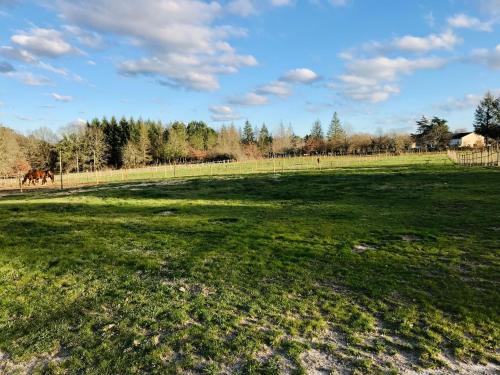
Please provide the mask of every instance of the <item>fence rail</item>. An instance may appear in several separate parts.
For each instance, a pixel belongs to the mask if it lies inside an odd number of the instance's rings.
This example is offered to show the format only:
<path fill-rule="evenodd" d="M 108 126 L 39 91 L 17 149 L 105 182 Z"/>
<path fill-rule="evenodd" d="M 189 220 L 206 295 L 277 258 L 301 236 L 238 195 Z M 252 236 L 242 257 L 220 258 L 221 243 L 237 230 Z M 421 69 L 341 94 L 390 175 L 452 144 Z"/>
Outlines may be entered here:
<path fill-rule="evenodd" d="M 203 163 L 181 164 L 165 164 L 131 169 L 103 170 L 74 173 L 63 173 L 62 178 L 64 187 L 72 187 L 96 185 L 104 183 L 121 182 L 129 182 L 145 180 L 158 180 L 182 177 L 214 176 L 271 173 L 281 173 L 316 170 L 320 171 L 338 168 L 356 168 L 386 166 L 451 163 L 444 152 L 423 152 L 419 153 L 396 154 L 386 153 L 367 155 L 317 156 L 293 156 L 265 159 Z M 35 186 L 20 186 L 20 180 L 16 178 L 0 179 L 0 189 L 15 189 L 22 188 L 27 189 L 56 188 L 60 185 L 61 175 L 56 175 L 54 185 L 50 182 L 43 186 L 39 183 Z"/>
<path fill-rule="evenodd" d="M 448 157 L 455 163 L 460 165 L 469 166 L 500 166 L 500 151 L 497 147 L 497 149 L 479 150 L 470 150 L 466 151 L 450 150 L 447 153 Z"/>

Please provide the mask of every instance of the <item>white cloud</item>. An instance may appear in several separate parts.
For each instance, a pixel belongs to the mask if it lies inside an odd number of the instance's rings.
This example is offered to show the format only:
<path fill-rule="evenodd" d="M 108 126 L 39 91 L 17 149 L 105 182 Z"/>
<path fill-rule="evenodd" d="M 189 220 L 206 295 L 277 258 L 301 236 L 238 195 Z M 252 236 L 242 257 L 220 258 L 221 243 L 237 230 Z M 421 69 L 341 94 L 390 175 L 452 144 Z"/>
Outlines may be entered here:
<path fill-rule="evenodd" d="M 464 110 L 473 108 L 477 106 L 484 97 L 484 94 L 480 95 L 481 94 L 468 94 L 464 96 L 459 98 L 449 98 L 445 103 L 440 105 L 438 108 L 444 111 L 449 112 Z M 489 90 L 495 95 L 500 95 L 500 89 Z"/>
<path fill-rule="evenodd" d="M 0 56 L 2 56 L 11 59 L 21 61 L 28 63 L 37 63 L 38 61 L 36 57 L 27 51 L 9 46 L 1 46 L 0 49 Z"/>
<path fill-rule="evenodd" d="M 284 98 L 290 96 L 292 93 L 292 89 L 288 83 L 280 81 L 273 81 L 268 84 L 260 86 L 256 91 L 259 94 L 269 95 L 273 95 L 278 96 Z"/>
<path fill-rule="evenodd" d="M 73 101 L 73 97 L 72 96 L 68 96 L 62 95 L 56 93 L 52 93 L 51 95 L 56 101 L 63 102 L 69 102 Z"/>
<path fill-rule="evenodd" d="M 76 26 L 68 25 L 63 25 L 63 29 L 72 35 L 82 44 L 88 47 L 93 48 L 100 48 L 103 44 L 103 39 L 98 33 L 85 30 Z"/>
<path fill-rule="evenodd" d="M 443 67 L 448 61 L 440 58 L 433 58 L 409 59 L 401 57 L 395 58 L 390 58 L 381 56 L 372 58 L 363 58 L 357 59 L 349 55 L 343 56 L 347 60 L 346 67 L 346 73 L 337 77 L 341 84 L 340 88 L 346 96 L 358 101 L 365 101 L 373 103 L 379 103 L 387 100 L 393 95 L 400 93 L 400 89 L 397 82 L 402 75 L 407 75 L 419 70 L 436 69 Z"/>
<path fill-rule="evenodd" d="M 473 51 L 471 59 L 474 62 L 481 63 L 486 65 L 493 69 L 500 69 L 500 43 L 495 48 L 491 50 L 485 49 L 478 49 Z"/>
<path fill-rule="evenodd" d="M 252 1 L 250 0 L 234 0 L 228 3 L 227 8 L 228 12 L 239 15 L 244 17 L 257 13 L 257 11 Z"/>
<path fill-rule="evenodd" d="M 483 22 L 477 18 L 471 17 L 465 14 L 457 14 L 452 17 L 448 18 L 447 22 L 448 22 L 449 26 L 456 28 L 475 29 L 475 30 L 491 32 L 492 30 L 492 22 Z"/>
<path fill-rule="evenodd" d="M 68 43 L 64 39 L 62 33 L 53 29 L 33 28 L 28 31 L 22 32 L 11 37 L 11 41 L 25 50 L 37 56 L 56 57 L 75 52 L 76 50 Z"/>
<path fill-rule="evenodd" d="M 411 59 L 401 57 L 395 58 L 380 56 L 380 57 L 361 59 L 351 59 L 347 64 L 348 75 L 356 77 L 359 79 L 368 80 L 372 80 L 376 82 L 385 80 L 388 81 L 395 81 L 400 75 L 413 73 L 414 71 L 426 69 L 437 69 L 442 67 L 447 63 L 446 59 L 434 57 L 427 58 Z"/>
<path fill-rule="evenodd" d="M 279 79 L 286 82 L 307 84 L 312 83 L 316 81 L 320 78 L 315 72 L 307 68 L 300 68 L 294 69 L 289 71 Z"/>
<path fill-rule="evenodd" d="M 345 90 L 345 94 L 355 100 L 360 101 L 364 101 L 372 103 L 377 103 L 387 101 L 392 95 L 401 93 L 399 87 L 395 85 L 372 85 L 368 86 L 358 85 L 346 85 Z"/>
<path fill-rule="evenodd" d="M 246 31 L 241 28 L 220 24 L 219 19 L 227 12 L 217 1 L 207 2 L 196 0 L 144 0 L 138 8 L 136 0 L 70 0 L 60 0 L 57 4 L 60 12 L 66 23 L 99 33 L 110 33 L 123 37 L 125 41 L 140 49 L 146 56 L 125 62 L 118 67 L 122 73 L 129 75 L 137 75 L 154 76 L 160 83 L 198 90 L 213 90 L 219 87 L 218 74 L 233 74 L 243 67 L 254 66 L 258 63 L 253 56 L 238 54 L 228 41 L 232 38 L 246 36 Z"/>
<path fill-rule="evenodd" d="M 52 83 L 47 77 L 39 75 L 36 75 L 30 72 L 21 72 L 15 71 L 17 72 L 12 72 L 5 74 L 8 76 L 21 82 L 26 85 L 31 86 L 41 86 L 53 84 Z"/>
<path fill-rule="evenodd" d="M 22 49 L 18 49 L 10 46 L 0 46 L 0 56 L 13 60 L 21 61 L 35 66 L 39 68 L 61 76 L 68 80 L 71 80 L 77 82 L 83 82 L 83 79 L 78 75 L 69 71 L 66 69 L 53 66 L 53 65 L 40 60 L 28 51 Z"/>
<path fill-rule="evenodd" d="M 226 105 L 221 105 L 223 106 L 213 106 L 209 108 L 210 112 L 212 112 L 212 116 L 211 117 L 213 121 L 223 122 L 226 121 L 234 121 L 240 119 L 241 117 L 239 114 L 235 113 L 231 107 Z"/>
<path fill-rule="evenodd" d="M 162 57 L 145 58 L 138 60 L 124 61 L 119 67 L 120 72 L 126 75 L 153 75 L 160 76 L 159 83 L 166 85 L 173 86 L 185 87 L 196 90 L 205 91 L 211 91 L 219 88 L 219 84 L 215 74 L 220 73 L 235 73 L 239 67 L 256 65 L 256 60 L 251 56 L 247 56 L 226 54 L 222 56 L 206 56 L 202 57 L 195 55 L 169 53 Z"/>
<path fill-rule="evenodd" d="M 440 49 L 451 50 L 458 44 L 463 41 L 450 30 L 449 30 L 441 34 L 432 34 L 425 37 L 418 37 L 409 35 L 397 38 L 393 41 L 393 46 L 398 49 L 406 51 L 422 53 Z"/>
<path fill-rule="evenodd" d="M 257 94 L 257 93 L 252 92 L 240 97 L 235 97 L 233 98 L 229 101 L 231 104 L 245 106 L 256 106 L 263 105 L 268 103 L 268 99 L 266 96 Z"/>

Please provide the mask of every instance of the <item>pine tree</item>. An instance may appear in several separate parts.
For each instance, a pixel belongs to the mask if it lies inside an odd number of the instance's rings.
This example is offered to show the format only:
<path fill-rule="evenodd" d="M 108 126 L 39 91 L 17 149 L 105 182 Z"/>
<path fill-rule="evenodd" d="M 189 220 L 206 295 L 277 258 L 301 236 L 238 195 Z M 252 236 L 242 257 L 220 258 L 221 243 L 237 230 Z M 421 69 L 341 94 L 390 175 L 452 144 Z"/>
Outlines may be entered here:
<path fill-rule="evenodd" d="M 255 135 L 252 126 L 248 120 L 247 119 L 244 125 L 242 137 L 242 143 L 248 145 L 255 143 Z"/>
<path fill-rule="evenodd" d="M 324 138 L 322 126 L 320 120 L 316 120 L 313 124 L 311 131 L 310 137 L 317 141 L 323 141 Z"/>
<path fill-rule="evenodd" d="M 482 135 L 487 138 L 491 138 L 497 140 L 497 143 L 500 139 L 500 98 L 495 98 L 489 91 L 480 103 L 476 110 L 475 115 L 474 128 L 477 133 Z"/>
<path fill-rule="evenodd" d="M 332 149 L 336 150 L 340 149 L 344 149 L 346 144 L 347 135 L 340 122 L 337 112 L 335 112 L 330 123 L 327 135 L 327 139 Z"/>
<path fill-rule="evenodd" d="M 266 123 L 263 123 L 261 128 L 258 134 L 259 134 L 257 142 L 259 150 L 263 155 L 267 156 L 271 150 L 272 138 L 270 135 L 269 131 L 265 124 Z"/>

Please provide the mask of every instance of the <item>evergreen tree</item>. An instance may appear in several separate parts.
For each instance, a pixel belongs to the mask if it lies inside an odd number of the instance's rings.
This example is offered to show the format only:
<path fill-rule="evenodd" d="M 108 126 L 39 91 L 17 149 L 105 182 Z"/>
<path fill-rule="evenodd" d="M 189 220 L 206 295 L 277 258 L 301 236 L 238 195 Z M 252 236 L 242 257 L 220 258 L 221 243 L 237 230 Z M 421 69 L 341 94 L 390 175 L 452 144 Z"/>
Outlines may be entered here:
<path fill-rule="evenodd" d="M 419 120 L 417 122 L 417 133 L 413 135 L 417 142 L 423 147 L 427 149 L 445 149 L 448 145 L 451 135 L 447 124 L 447 120 L 438 117 L 434 117 L 431 121 L 424 116 Z"/>
<path fill-rule="evenodd" d="M 477 107 L 475 114 L 474 128 L 476 133 L 483 135 L 484 137 L 494 139 L 498 142 L 500 139 L 500 98 L 496 98 L 489 92 L 488 92 Z"/>
<path fill-rule="evenodd" d="M 255 142 L 255 135 L 252 126 L 248 120 L 247 119 L 244 125 L 242 137 L 242 143 L 247 145 L 254 144 Z"/>
<path fill-rule="evenodd" d="M 335 112 L 330 123 L 327 135 L 327 139 L 332 150 L 339 150 L 345 151 L 346 145 L 347 135 L 340 122 L 337 112 Z"/>
<path fill-rule="evenodd" d="M 324 138 L 322 126 L 320 120 L 316 120 L 313 124 L 310 135 L 311 138 L 317 141 L 323 141 Z"/>
<path fill-rule="evenodd" d="M 342 126 L 338 116 L 337 112 L 335 112 L 330 123 L 327 136 L 328 141 L 338 143 L 345 141 L 346 135 L 346 133 Z"/>
<path fill-rule="evenodd" d="M 147 123 L 141 121 L 139 125 L 138 124 L 138 129 L 136 145 L 141 157 L 140 164 L 144 165 L 148 164 L 152 159 L 151 154 L 151 145 L 150 141 L 148 128 Z"/>
<path fill-rule="evenodd" d="M 263 123 L 261 128 L 258 134 L 259 134 L 257 142 L 260 151 L 265 157 L 269 154 L 271 150 L 272 138 L 267 127 L 266 127 L 265 123 Z"/>

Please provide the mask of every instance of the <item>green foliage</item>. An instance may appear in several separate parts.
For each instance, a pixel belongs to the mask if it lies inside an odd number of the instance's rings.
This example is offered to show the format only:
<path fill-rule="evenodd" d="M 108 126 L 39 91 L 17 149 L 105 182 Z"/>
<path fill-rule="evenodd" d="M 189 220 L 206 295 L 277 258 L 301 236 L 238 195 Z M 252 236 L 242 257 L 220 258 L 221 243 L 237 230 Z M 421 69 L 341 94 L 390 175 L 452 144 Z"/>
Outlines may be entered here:
<path fill-rule="evenodd" d="M 246 145 L 254 144 L 256 142 L 255 137 L 254 131 L 252 126 L 248 120 L 246 120 L 244 126 L 242 136 L 242 143 Z"/>
<path fill-rule="evenodd" d="M 321 122 L 319 121 L 321 120 L 317 120 L 313 123 L 310 134 L 310 138 L 317 141 L 322 141 L 324 140 L 324 136 Z"/>
<path fill-rule="evenodd" d="M 331 121 L 327 134 L 327 139 L 331 146 L 335 150 L 340 150 L 345 151 L 347 143 L 347 135 L 340 122 L 337 112 L 335 112 Z"/>
<path fill-rule="evenodd" d="M 165 145 L 165 157 L 169 160 L 174 160 L 186 157 L 188 154 L 188 137 L 186 127 L 184 123 L 180 122 L 174 122 L 168 129 L 167 141 Z"/>
<path fill-rule="evenodd" d="M 419 120 L 417 122 L 417 132 L 414 136 L 421 147 L 431 150 L 441 150 L 446 149 L 451 138 L 451 134 L 446 120 L 438 117 L 433 117 L 431 121 L 424 116 Z"/>
<path fill-rule="evenodd" d="M 500 98 L 496 98 L 489 92 L 488 92 L 477 107 L 475 114 L 474 128 L 477 133 L 489 138 L 499 141 L 500 139 Z"/>
<path fill-rule="evenodd" d="M 262 154 L 266 156 L 271 152 L 272 138 L 266 125 L 263 123 L 261 128 L 259 132 L 258 139 L 257 141 L 258 147 Z"/>

